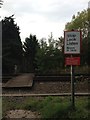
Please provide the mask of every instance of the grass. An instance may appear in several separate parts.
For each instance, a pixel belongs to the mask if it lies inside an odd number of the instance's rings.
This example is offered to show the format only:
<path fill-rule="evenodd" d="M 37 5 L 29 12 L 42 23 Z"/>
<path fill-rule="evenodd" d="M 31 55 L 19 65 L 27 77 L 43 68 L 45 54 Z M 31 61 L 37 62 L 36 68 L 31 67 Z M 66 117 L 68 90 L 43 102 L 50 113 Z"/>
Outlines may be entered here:
<path fill-rule="evenodd" d="M 90 103 L 90 99 L 89 99 L 86 97 L 76 97 L 75 100 L 75 109 L 73 110 L 71 106 L 71 104 L 70 97 L 54 97 L 48 96 L 50 97 L 40 98 L 38 99 L 34 97 L 23 98 L 23 100 L 19 103 L 17 99 L 12 101 L 13 100 L 11 100 L 7 98 L 3 98 L 3 113 L 6 113 L 7 110 L 18 109 L 22 109 L 36 111 L 40 113 L 42 118 L 45 119 L 50 118 L 54 118 L 60 120 L 62 120 L 62 118 L 73 119 L 71 120 L 76 119 L 81 120 L 83 118 L 87 119 L 89 118 L 90 108 L 89 110 Z M 2 115 L 5 116 L 5 114 Z"/>

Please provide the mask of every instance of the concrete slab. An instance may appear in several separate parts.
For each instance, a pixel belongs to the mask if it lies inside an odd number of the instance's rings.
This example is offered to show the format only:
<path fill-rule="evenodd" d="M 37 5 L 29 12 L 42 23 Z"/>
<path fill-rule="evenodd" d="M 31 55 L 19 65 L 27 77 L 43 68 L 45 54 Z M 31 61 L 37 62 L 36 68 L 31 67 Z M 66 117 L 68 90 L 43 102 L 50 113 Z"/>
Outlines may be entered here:
<path fill-rule="evenodd" d="M 27 73 L 29 74 L 25 74 L 15 77 L 14 78 L 9 80 L 9 81 L 3 86 L 8 88 L 15 87 L 32 87 L 33 83 L 34 74 Z"/>

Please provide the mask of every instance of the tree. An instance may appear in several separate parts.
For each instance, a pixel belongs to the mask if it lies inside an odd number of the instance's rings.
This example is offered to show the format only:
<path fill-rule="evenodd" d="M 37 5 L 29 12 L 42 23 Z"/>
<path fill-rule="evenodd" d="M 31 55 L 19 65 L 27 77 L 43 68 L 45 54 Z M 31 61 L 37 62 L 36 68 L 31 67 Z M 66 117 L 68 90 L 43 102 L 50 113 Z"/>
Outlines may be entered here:
<path fill-rule="evenodd" d="M 88 8 L 88 23 L 89 21 L 88 30 L 88 45 L 87 50 L 88 48 L 87 52 L 88 50 L 88 55 L 87 53 L 88 59 L 87 57 L 88 61 L 88 65 L 90 65 L 90 8 Z"/>
<path fill-rule="evenodd" d="M 77 30 L 81 30 L 82 32 L 82 40 L 81 55 L 81 61 L 82 65 L 88 64 L 89 66 L 90 64 L 90 41 L 89 36 L 90 32 L 88 32 L 90 24 L 90 14 L 89 13 L 90 9 L 86 9 L 88 10 L 84 10 L 80 12 L 79 11 L 75 17 L 75 14 L 72 18 L 71 22 L 69 22 L 65 25 L 65 29 L 68 30 L 73 30 L 71 29 Z"/>
<path fill-rule="evenodd" d="M 36 64 L 35 57 L 37 50 L 37 49 L 39 46 L 38 41 L 35 35 L 31 35 L 31 33 L 29 39 L 28 37 L 26 38 L 23 46 L 24 52 L 24 58 L 25 68 L 25 72 L 35 72 Z"/>
<path fill-rule="evenodd" d="M 43 38 L 40 42 L 40 46 L 37 53 L 36 58 L 38 69 L 38 71 L 37 72 L 41 74 L 58 74 L 63 66 L 63 60 L 64 62 L 63 58 L 63 54 L 61 50 L 60 52 L 60 48 L 59 50 L 58 47 L 55 46 L 56 41 L 53 39 L 53 42 L 51 38 L 53 37 L 49 37 L 49 43 L 48 45 L 44 39 Z"/>
<path fill-rule="evenodd" d="M 78 12 L 76 16 L 74 14 L 70 23 L 69 21 L 65 26 L 65 29 L 68 30 L 73 30 L 71 29 L 77 30 L 81 30 L 82 32 L 83 38 L 87 37 L 88 33 L 88 27 L 89 23 L 88 18 L 88 9 L 86 10 L 84 10 L 80 12 Z"/>
<path fill-rule="evenodd" d="M 2 70 L 3 74 L 13 74 L 15 72 L 15 68 L 17 68 L 18 72 L 21 72 L 22 60 L 22 43 L 20 37 L 19 26 L 18 28 L 17 24 L 15 24 L 13 16 L 15 15 L 13 15 L 9 17 L 5 17 L 3 21 L 2 19 Z"/>
<path fill-rule="evenodd" d="M 0 9 L 2 4 L 3 6 L 3 1 L 1 0 L 0 1 Z"/>
<path fill-rule="evenodd" d="M 55 41 L 53 37 L 53 34 L 52 31 L 48 39 L 49 47 L 52 47 L 52 49 L 55 45 Z"/>
<path fill-rule="evenodd" d="M 39 43 L 40 44 L 40 48 L 45 49 L 47 48 L 47 42 L 45 40 L 47 39 L 43 38 L 42 38 Z"/>
<path fill-rule="evenodd" d="M 63 52 L 64 44 L 64 38 L 62 36 L 57 39 L 59 40 L 56 40 L 55 45 L 55 46 L 58 50 L 59 48 L 61 52 Z"/>

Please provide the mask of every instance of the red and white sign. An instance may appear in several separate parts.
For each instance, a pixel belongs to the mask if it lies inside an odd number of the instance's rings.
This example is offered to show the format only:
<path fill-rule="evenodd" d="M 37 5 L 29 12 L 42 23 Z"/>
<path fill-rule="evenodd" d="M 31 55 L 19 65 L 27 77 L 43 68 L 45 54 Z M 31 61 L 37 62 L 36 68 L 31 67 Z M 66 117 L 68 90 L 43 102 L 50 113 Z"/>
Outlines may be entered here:
<path fill-rule="evenodd" d="M 65 60 L 65 65 L 80 65 L 80 57 L 66 57 Z"/>
<path fill-rule="evenodd" d="M 64 40 L 65 38 L 64 43 L 64 54 L 80 54 L 80 50 L 81 38 L 81 31 L 65 31 L 64 34 Z"/>

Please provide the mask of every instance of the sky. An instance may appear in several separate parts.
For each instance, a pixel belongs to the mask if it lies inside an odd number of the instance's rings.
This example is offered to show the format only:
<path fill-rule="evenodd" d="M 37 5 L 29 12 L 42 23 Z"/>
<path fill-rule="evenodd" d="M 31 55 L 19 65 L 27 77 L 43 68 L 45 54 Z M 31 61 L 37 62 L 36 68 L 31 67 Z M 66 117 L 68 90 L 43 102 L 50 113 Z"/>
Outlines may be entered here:
<path fill-rule="evenodd" d="M 37 39 L 45 38 L 49 38 L 47 37 L 50 36 L 51 31 L 53 33 L 53 37 L 56 39 L 61 36 L 63 36 L 64 31 L 66 23 L 71 21 L 73 15 L 76 14 L 76 13 L 88 8 L 88 4 L 89 0 L 3 0 L 4 2 L 2 8 L 0 8 L 0 15 L 2 20 L 5 17 L 12 16 L 10 15 L 14 14 L 15 21 L 20 28 L 20 32 L 21 40 L 24 41 L 27 36 L 28 38 L 30 34 L 38 36 L 37 37 Z"/>

